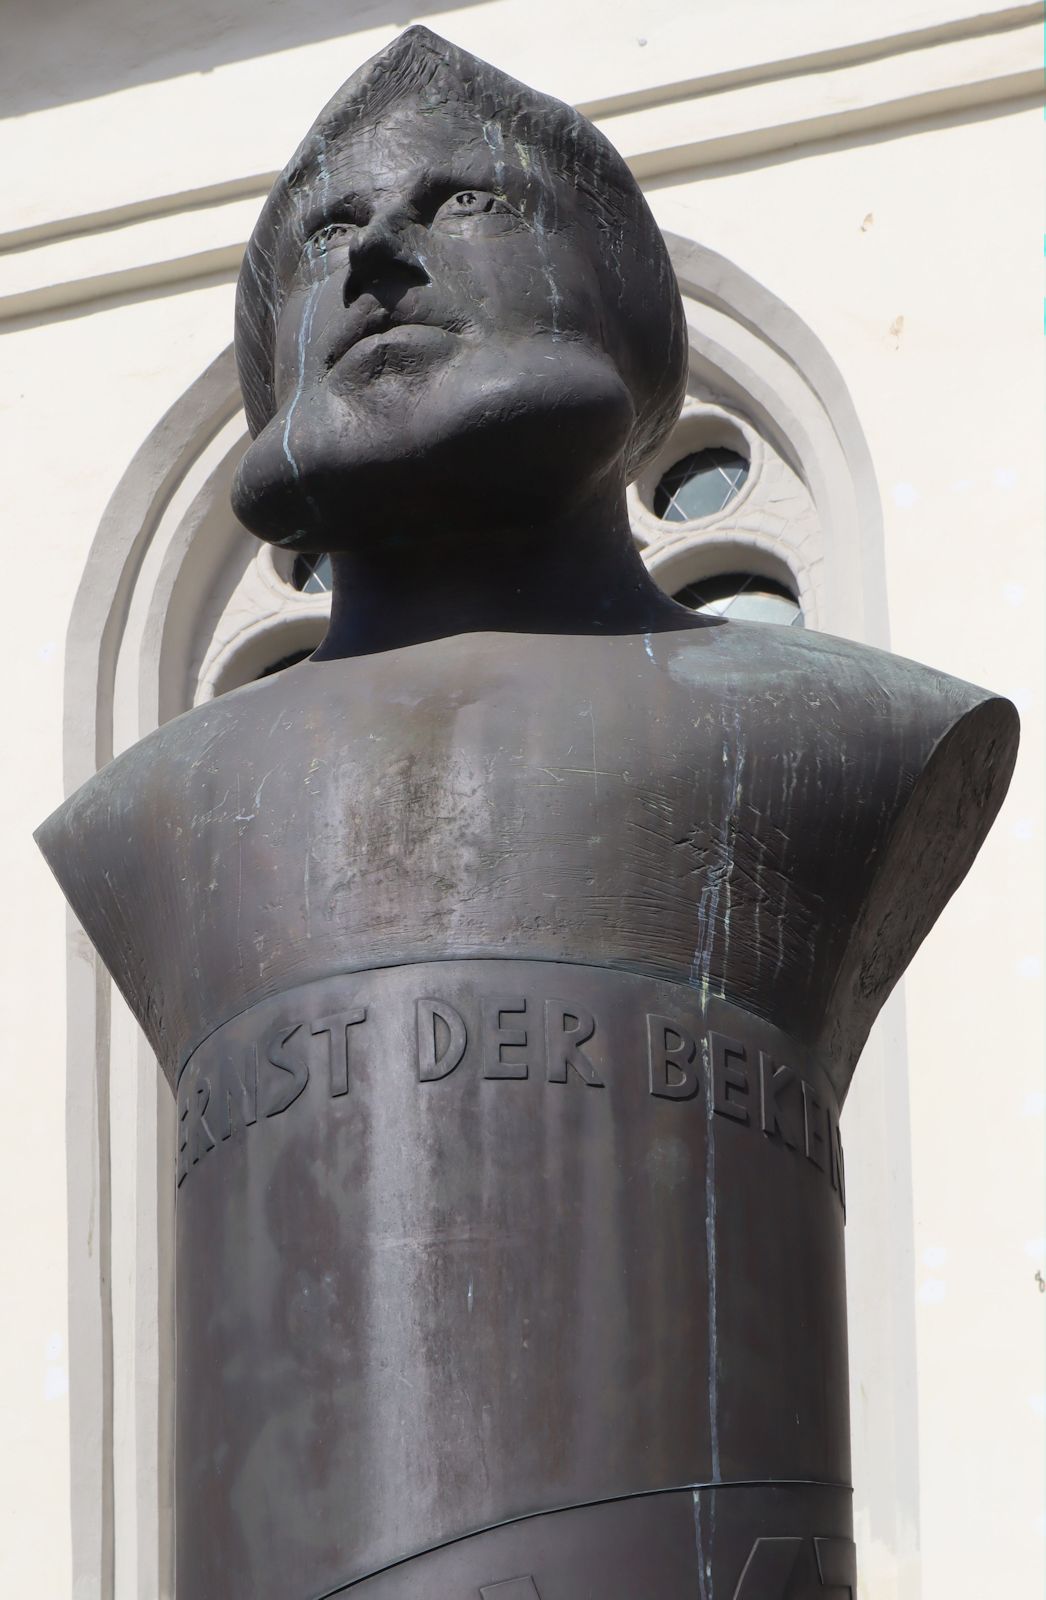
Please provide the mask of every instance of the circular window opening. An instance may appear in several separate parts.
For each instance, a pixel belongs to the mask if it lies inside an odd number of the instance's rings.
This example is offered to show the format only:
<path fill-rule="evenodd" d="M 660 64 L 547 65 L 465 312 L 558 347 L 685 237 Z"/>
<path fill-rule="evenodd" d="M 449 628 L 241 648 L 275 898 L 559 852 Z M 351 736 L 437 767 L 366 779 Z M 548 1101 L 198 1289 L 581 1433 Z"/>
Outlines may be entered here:
<path fill-rule="evenodd" d="M 294 651 L 278 659 L 265 667 L 257 674 L 257 678 L 261 679 L 287 669 L 310 657 L 313 653 L 315 646 Z"/>
<path fill-rule="evenodd" d="M 732 620 L 744 620 L 795 626 L 804 626 L 803 614 L 796 596 L 782 583 L 763 576 L 734 572 L 696 581 L 685 586 L 673 595 L 676 601 L 699 613 L 728 617 Z"/>
<path fill-rule="evenodd" d="M 653 508 L 658 518 L 671 522 L 691 522 L 719 513 L 735 498 L 746 481 L 749 471 L 749 461 L 734 450 L 723 447 L 713 447 L 688 454 L 665 472 L 655 490 Z"/>
<path fill-rule="evenodd" d="M 326 554 L 315 555 L 309 554 L 300 554 L 294 560 L 291 572 L 291 583 L 296 590 L 305 594 L 332 593 L 332 576 L 330 555 Z"/>

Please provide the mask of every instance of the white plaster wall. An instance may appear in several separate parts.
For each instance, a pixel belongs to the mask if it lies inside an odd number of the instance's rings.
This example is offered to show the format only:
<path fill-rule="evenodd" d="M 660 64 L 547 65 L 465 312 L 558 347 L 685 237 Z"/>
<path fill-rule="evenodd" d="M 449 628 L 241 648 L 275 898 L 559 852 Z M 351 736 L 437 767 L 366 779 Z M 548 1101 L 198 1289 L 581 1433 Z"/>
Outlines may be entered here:
<path fill-rule="evenodd" d="M 912 1304 L 864 1307 L 883 1322 L 858 1379 L 867 1404 L 905 1405 L 904 1350 L 892 1367 L 882 1350 L 915 1319 L 919 1461 L 858 1457 L 858 1509 L 889 1499 L 892 1479 L 913 1476 L 907 1532 L 865 1515 L 861 1600 L 968 1600 L 1043 1592 L 1043 1310 L 1043 1082 L 1041 1064 L 1042 347 L 1039 218 L 1041 113 L 1027 108 L 1027 29 L 975 33 L 979 13 L 1017 24 L 1035 9 L 935 0 L 731 0 L 490 0 L 422 19 L 528 80 L 593 109 L 638 165 L 661 223 L 728 256 L 803 316 L 840 367 L 868 439 L 884 499 L 889 622 L 892 648 L 1015 695 L 1025 715 L 1025 746 L 1011 798 L 979 863 L 911 969 L 904 1008 L 893 1007 L 867 1053 L 850 1118 L 890 1080 L 870 1070 L 908 1052 L 912 1163 L 904 1108 L 896 1109 L 896 1147 L 861 1179 L 868 1199 L 882 1183 L 883 1239 L 863 1220 L 862 1259 L 904 1287 L 908 1228 L 915 1230 Z M 71 605 L 104 507 L 138 445 L 230 338 L 233 267 L 263 175 L 281 165 L 323 98 L 406 21 L 383 6 L 302 4 L 297 25 L 286 7 L 215 1 L 144 11 L 125 0 L 85 0 L 76 8 L 14 0 L 5 11 L 5 86 L 25 112 L 0 121 L 6 196 L 0 230 L 44 229 L 48 242 L 0 238 L 0 436 L 8 527 L 7 750 L 18 753 L 0 797 L 9 904 L 0 970 L 7 1025 L 6 1115 L 0 1128 L 0 1239 L 7 1292 L 0 1330 L 6 1385 L 0 1456 L 0 1594 L 110 1596 L 94 1569 L 73 1557 L 68 1396 L 69 1253 L 99 1250 L 96 1212 L 66 1218 L 65 919 L 60 897 L 28 837 L 60 797 L 63 705 L 63 647 Z M 136 1469 L 133 1397 L 135 1218 L 114 1218 L 112 1268 L 118 1375 L 116 1593 L 152 1600 L 131 1514 Z M 918 29 L 939 30 L 919 51 L 876 55 L 868 43 Z M 60 219 L 130 207 L 120 227 L 68 233 Z M 155 197 L 202 189 L 194 202 L 156 214 Z M 820 53 L 808 70 L 782 74 L 774 63 Z M 49 311 L 32 297 L 51 284 L 65 285 Z M 119 1161 L 125 1111 L 112 1121 Z M 819 144 L 800 123 L 823 118 Z M 702 94 L 666 90 L 696 79 Z M 94 1041 L 82 1040 L 86 1076 Z"/>
<path fill-rule="evenodd" d="M 8 1374 L 0 1421 L 0 1594 L 71 1595 L 65 1081 L 65 914 L 54 884 L 29 835 L 62 796 L 63 645 L 74 595 L 104 506 L 141 439 L 226 340 L 232 312 L 232 288 L 225 285 L 7 332 L 3 339 L 6 382 L 0 429 L 10 595 L 19 595 L 5 619 L 7 779 L 0 788 L 0 836 L 3 840 L 8 912 L 0 925 L 0 994 L 5 1018 L 6 1115 L 0 1127 L 0 1235 L 5 1291 L 0 1327 L 0 1352 Z M 77 1218 L 88 1251 L 98 1252 L 97 1214 Z M 93 1039 L 82 1039 L 84 1079 L 92 1076 Z"/>
<path fill-rule="evenodd" d="M 0 150 L 6 170 L 6 227 L 22 229 L 58 216 L 89 212 L 280 168 L 324 101 L 356 66 L 412 21 L 421 21 L 519 77 L 572 102 L 592 106 L 685 80 L 753 74 L 783 61 L 820 52 L 851 53 L 857 46 L 899 34 L 947 26 L 951 33 L 985 15 L 1035 11 L 990 0 L 858 0 L 844 7 L 828 0 L 640 0 L 474 0 L 459 7 L 393 5 L 377 0 L 306 0 L 292 9 L 274 0 L 194 0 L 175 8 L 136 7 L 132 0 L 80 0 L 75 8 L 45 0 L 7 0 L 1 85 L 12 104 L 35 106 L 0 129 Z M 980 42 L 980 60 L 995 47 Z"/>
<path fill-rule="evenodd" d="M 653 198 L 662 225 L 700 237 L 768 284 L 808 320 L 839 364 L 865 428 L 883 493 L 891 648 L 1012 695 L 1023 713 L 1024 745 L 1009 799 L 973 871 L 914 962 L 906 983 L 914 1185 L 921 1542 L 924 1596 L 973 1600 L 996 1591 L 1002 1571 L 1023 1595 L 1043 1591 L 1043 1319 L 1046 1301 L 1034 1278 L 1043 1263 L 1042 830 L 1043 359 L 1040 219 L 1028 198 L 1041 182 L 1040 112 L 1030 111 L 923 129 L 771 165 L 712 173 L 660 188 Z"/>

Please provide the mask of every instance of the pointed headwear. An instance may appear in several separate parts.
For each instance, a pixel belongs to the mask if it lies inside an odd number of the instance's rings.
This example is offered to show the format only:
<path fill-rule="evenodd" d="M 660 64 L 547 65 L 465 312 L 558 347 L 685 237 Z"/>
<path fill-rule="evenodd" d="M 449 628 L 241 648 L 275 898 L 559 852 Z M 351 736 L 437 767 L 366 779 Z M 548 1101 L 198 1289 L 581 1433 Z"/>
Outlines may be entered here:
<path fill-rule="evenodd" d="M 240 382 L 251 436 L 256 436 L 274 415 L 274 344 L 283 301 L 315 214 L 316 193 L 322 190 L 333 147 L 359 129 L 370 127 L 401 104 L 435 115 L 444 107 L 477 120 L 487 141 L 515 151 L 536 170 L 572 191 L 590 223 L 592 263 L 600 279 L 607 347 L 632 394 L 637 418 L 627 457 L 631 479 L 659 447 L 677 417 L 684 392 L 687 363 L 685 328 L 681 299 L 664 241 L 639 187 L 621 156 L 594 126 L 567 104 L 535 91 L 423 27 L 412 26 L 357 71 L 326 105 L 271 191 L 248 244 L 238 283 L 235 342 Z"/>

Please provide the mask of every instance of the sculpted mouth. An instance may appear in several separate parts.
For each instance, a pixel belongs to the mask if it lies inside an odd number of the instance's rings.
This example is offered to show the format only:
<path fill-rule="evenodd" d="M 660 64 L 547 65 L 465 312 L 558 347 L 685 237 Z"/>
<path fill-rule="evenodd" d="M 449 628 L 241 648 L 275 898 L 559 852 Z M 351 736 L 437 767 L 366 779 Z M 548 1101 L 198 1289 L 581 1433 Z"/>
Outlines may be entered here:
<path fill-rule="evenodd" d="M 334 368 L 347 354 L 363 345 L 392 336 L 403 336 L 407 341 L 428 336 L 449 337 L 455 330 L 439 323 L 408 319 L 399 320 L 388 313 L 369 316 L 360 327 L 338 343 L 326 363 L 328 371 Z"/>

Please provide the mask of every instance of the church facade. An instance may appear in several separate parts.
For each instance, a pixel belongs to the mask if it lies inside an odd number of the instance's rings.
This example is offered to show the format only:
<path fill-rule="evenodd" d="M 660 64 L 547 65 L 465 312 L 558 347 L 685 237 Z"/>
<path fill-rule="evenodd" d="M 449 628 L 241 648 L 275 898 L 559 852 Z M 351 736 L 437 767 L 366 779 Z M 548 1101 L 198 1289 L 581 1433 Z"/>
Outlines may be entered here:
<path fill-rule="evenodd" d="M 33 828 L 101 765 L 174 716 L 302 659 L 322 638 L 331 589 L 325 562 L 259 545 L 232 518 L 228 491 L 247 436 L 231 351 L 234 282 L 243 248 L 271 182 L 324 98 L 413 19 L 582 109 L 626 156 L 664 232 L 686 306 L 691 366 L 687 398 L 673 435 L 628 491 L 635 543 L 664 591 L 696 609 L 802 627 L 882 647 L 1011 696 L 1024 718 L 1023 753 L 1001 818 L 962 889 L 886 1007 L 864 1051 L 837 1137 L 845 1156 L 855 1514 L 863 1600 L 980 1599 L 1004 1574 L 1012 1593 L 1037 1593 L 1045 1580 L 1043 1316 L 1046 1312 L 1042 1066 L 1042 392 L 1040 247 L 1031 196 L 1040 181 L 1041 33 L 1038 7 L 891 0 L 843 10 L 823 0 L 550 4 L 487 0 L 400 16 L 385 4 L 261 9 L 242 0 L 194 0 L 173 17 L 116 0 L 92 0 L 57 17 L 22 6 L 5 26 L 7 196 L 0 249 L 0 325 L 9 376 L 3 431 L 10 516 L 29 592 L 9 606 L 11 755 L 4 834 L 15 900 L 6 924 L 10 1078 L 2 1167 L 9 1313 L 0 1332 L 7 1368 L 2 1589 L 107 1600 L 172 1595 L 173 1240 L 178 1113 L 147 1046 L 29 841 Z"/>

